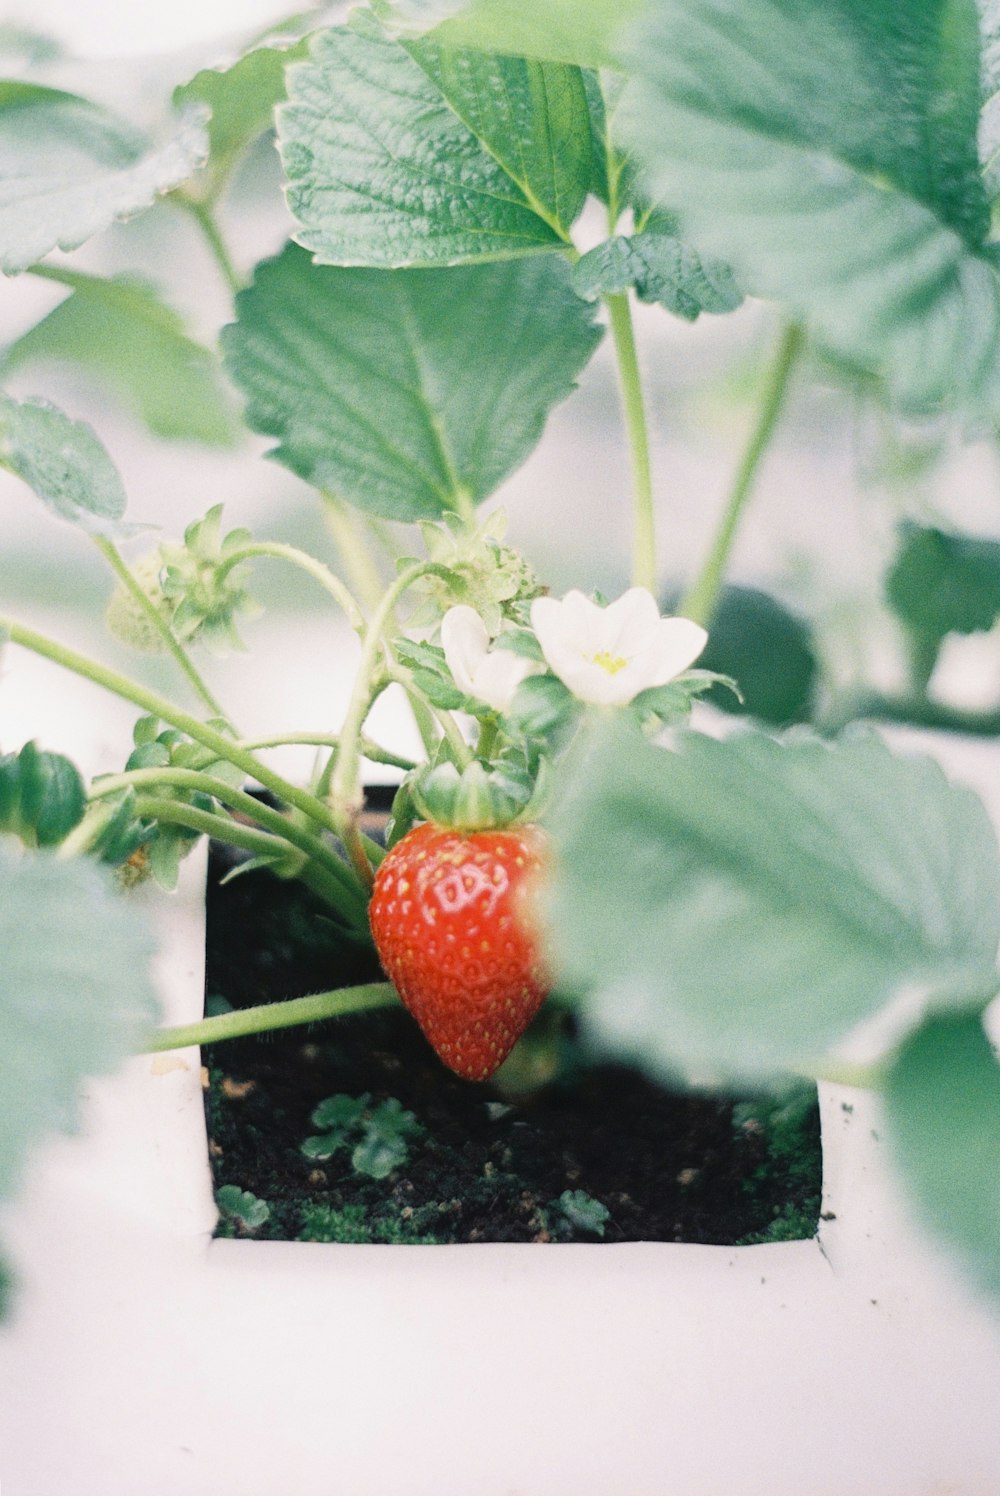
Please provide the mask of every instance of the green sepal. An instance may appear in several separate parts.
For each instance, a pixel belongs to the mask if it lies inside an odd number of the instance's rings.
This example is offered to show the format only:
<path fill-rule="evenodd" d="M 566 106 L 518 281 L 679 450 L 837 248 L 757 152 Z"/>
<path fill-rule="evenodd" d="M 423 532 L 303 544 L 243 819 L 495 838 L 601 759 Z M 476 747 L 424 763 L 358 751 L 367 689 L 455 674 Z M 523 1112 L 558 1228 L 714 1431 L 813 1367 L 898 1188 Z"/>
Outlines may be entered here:
<path fill-rule="evenodd" d="M 138 819 L 135 814 L 136 794 L 130 787 L 116 799 L 109 817 L 91 844 L 90 851 L 103 862 L 111 866 L 119 866 L 156 835 L 156 829 L 151 823 Z"/>
<path fill-rule="evenodd" d="M 423 818 L 436 824 L 463 832 L 503 828 L 519 818 L 530 798 L 531 785 L 519 784 L 509 773 L 489 771 L 479 760 L 475 760 L 461 771 L 452 763 L 442 763 L 424 773 L 415 775 L 409 790 L 413 803 Z"/>
<path fill-rule="evenodd" d="M 17 755 L 4 755 L 0 760 L 0 828 L 18 835 L 28 846 L 51 847 L 58 845 L 82 819 L 86 806 L 86 791 L 79 772 L 67 757 L 38 749 L 34 742 L 28 742 Z"/>

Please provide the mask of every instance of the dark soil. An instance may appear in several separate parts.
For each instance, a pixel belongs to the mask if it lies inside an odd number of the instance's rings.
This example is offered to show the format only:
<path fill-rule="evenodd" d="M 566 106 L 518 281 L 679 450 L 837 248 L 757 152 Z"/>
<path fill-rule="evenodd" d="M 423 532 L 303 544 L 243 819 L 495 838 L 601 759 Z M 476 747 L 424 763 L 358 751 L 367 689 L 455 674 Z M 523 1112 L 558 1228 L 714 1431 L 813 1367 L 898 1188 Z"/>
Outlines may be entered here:
<path fill-rule="evenodd" d="M 207 1048 L 209 1144 L 224 1213 L 219 1234 L 334 1241 L 428 1242 L 671 1241 L 729 1244 L 810 1237 L 816 1230 L 820 1196 L 819 1126 L 814 1090 L 751 1102 L 665 1091 L 631 1069 L 590 1059 L 573 1031 L 572 1016 L 549 1002 L 496 1084 L 469 1084 L 442 1066 L 404 1010 L 389 1009 Z M 229 854 L 216 852 L 212 858 L 208 907 L 207 992 L 210 1012 L 381 978 L 373 951 L 344 945 L 314 898 L 297 886 L 257 872 L 218 886 Z M 377 1108 L 391 1098 L 414 1116 L 401 1159 L 382 1179 L 358 1170 L 355 1149 L 385 1119 L 398 1137 L 398 1112 Z M 302 1153 L 304 1139 L 325 1131 L 310 1120 L 316 1105 L 335 1095 L 364 1098 L 340 1148 L 322 1160 Z"/>

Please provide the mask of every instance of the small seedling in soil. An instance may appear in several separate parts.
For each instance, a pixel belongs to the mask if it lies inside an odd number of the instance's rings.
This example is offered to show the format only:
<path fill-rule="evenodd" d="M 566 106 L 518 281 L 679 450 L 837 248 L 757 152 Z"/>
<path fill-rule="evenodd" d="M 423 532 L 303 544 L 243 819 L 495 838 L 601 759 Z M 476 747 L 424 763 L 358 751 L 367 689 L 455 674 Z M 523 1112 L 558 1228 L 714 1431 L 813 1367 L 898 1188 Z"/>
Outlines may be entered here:
<path fill-rule="evenodd" d="M 216 1192 L 216 1203 L 220 1213 L 220 1220 L 217 1230 L 217 1235 L 251 1235 L 267 1222 L 271 1214 L 269 1204 L 249 1191 L 242 1190 L 236 1185 L 223 1185 Z"/>
<path fill-rule="evenodd" d="M 305 1205 L 302 1215 L 302 1226 L 298 1236 L 298 1240 L 341 1244 L 432 1245 L 440 1243 L 440 1237 L 421 1233 L 412 1214 L 408 1217 L 369 1213 L 363 1205 L 347 1205 L 339 1209 L 326 1204 Z"/>
<path fill-rule="evenodd" d="M 606 1206 L 582 1190 L 566 1190 L 560 1195 L 557 1206 L 565 1221 L 574 1230 L 603 1237 L 610 1213 Z"/>
<path fill-rule="evenodd" d="M 397 1099 L 389 1098 L 371 1109 L 371 1094 L 365 1093 L 356 1099 L 340 1093 L 320 1103 L 313 1112 L 311 1119 L 314 1125 L 324 1129 L 323 1134 L 307 1137 L 301 1151 L 310 1159 L 323 1162 L 354 1142 L 350 1163 L 355 1172 L 381 1180 L 407 1161 L 408 1155 L 407 1138 L 418 1136 L 422 1130 L 413 1113 L 405 1110 Z"/>

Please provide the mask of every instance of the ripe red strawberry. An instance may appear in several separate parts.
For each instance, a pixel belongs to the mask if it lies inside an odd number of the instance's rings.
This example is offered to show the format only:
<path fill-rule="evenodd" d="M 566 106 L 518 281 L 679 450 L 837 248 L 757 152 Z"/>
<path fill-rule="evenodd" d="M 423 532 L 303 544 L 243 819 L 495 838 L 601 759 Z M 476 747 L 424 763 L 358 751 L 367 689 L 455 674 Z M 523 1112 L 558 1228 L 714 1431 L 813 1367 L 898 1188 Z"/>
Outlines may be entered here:
<path fill-rule="evenodd" d="M 538 870 L 542 860 L 542 837 L 537 828 L 524 827 L 463 833 L 427 822 L 408 832 L 385 858 L 376 876 L 370 907 L 371 930 L 385 971 L 440 1058 L 463 1079 L 485 1081 L 502 1063 L 542 1003 L 547 990 L 535 944 L 517 908 L 526 880 Z"/>

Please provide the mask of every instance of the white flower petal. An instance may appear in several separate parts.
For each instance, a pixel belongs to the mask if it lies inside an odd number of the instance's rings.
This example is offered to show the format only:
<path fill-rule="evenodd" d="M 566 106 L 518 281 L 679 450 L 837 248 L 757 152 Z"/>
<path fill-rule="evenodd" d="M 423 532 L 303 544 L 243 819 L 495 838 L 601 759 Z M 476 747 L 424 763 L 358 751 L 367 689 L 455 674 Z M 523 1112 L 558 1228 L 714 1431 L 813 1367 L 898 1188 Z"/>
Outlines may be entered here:
<path fill-rule="evenodd" d="M 708 637 L 707 630 L 691 620 L 680 617 L 659 619 L 655 638 L 648 648 L 649 653 L 643 652 L 643 658 L 649 658 L 650 677 L 646 686 L 658 686 L 668 683 L 689 668 L 704 650 Z"/>
<path fill-rule="evenodd" d="M 600 607 L 575 590 L 562 599 L 540 598 L 532 606 L 532 624 L 549 667 L 579 699 L 597 704 L 624 705 L 645 689 L 667 684 L 687 669 L 704 649 L 707 632 L 688 618 L 661 618 L 655 598 L 646 588 L 632 588 L 605 609 Z"/>
<path fill-rule="evenodd" d="M 652 594 L 646 588 L 636 587 L 629 590 L 603 611 L 607 629 L 605 646 L 612 654 L 630 658 L 646 647 L 655 634 L 661 622 L 660 610 Z"/>
<path fill-rule="evenodd" d="M 506 649 L 496 649 L 485 656 L 475 673 L 470 694 L 499 713 L 505 712 L 509 707 L 518 687 L 524 679 L 538 670 L 537 662 Z"/>
<path fill-rule="evenodd" d="M 477 612 L 467 605 L 457 605 L 446 612 L 442 620 L 440 634 L 447 665 L 458 688 L 470 696 L 475 694 L 473 683 L 477 671 L 488 653 L 489 638 L 485 625 Z"/>

